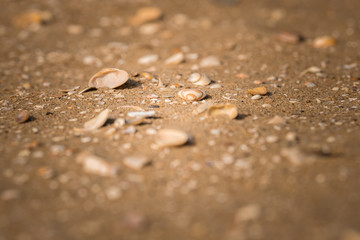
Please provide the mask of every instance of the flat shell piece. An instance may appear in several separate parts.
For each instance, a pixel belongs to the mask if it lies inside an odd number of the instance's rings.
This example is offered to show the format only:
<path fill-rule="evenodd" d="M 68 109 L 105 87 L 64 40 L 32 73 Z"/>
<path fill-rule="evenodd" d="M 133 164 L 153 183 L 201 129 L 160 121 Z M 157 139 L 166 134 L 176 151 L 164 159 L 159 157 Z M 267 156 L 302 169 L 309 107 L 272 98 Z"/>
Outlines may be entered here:
<path fill-rule="evenodd" d="M 111 110 L 110 109 L 106 109 L 102 111 L 102 112 L 92 119 L 86 122 L 85 122 L 84 126 L 84 130 L 88 130 L 89 131 L 97 129 L 103 126 L 107 120 Z"/>
<path fill-rule="evenodd" d="M 236 106 L 232 104 L 227 103 L 225 104 L 219 104 L 210 106 L 207 111 L 207 115 L 210 116 L 214 116 L 225 115 L 232 119 L 236 118 L 238 116 L 238 112 Z"/>
<path fill-rule="evenodd" d="M 249 88 L 248 93 L 252 95 L 266 95 L 267 93 L 267 91 L 265 87 L 256 87 L 258 88 L 250 89 Z"/>
<path fill-rule="evenodd" d="M 125 157 L 123 163 L 128 167 L 137 170 L 139 170 L 143 168 L 151 163 L 151 160 L 145 156 L 127 156 L 129 157 Z"/>
<path fill-rule="evenodd" d="M 197 89 L 184 89 L 180 91 L 179 90 L 178 95 L 179 97 L 187 101 L 198 101 L 204 98 L 205 98 L 206 94 L 204 91 Z"/>
<path fill-rule="evenodd" d="M 87 173 L 110 177 L 116 176 L 118 171 L 118 168 L 112 164 L 109 163 L 103 159 L 95 155 L 94 155 L 87 151 L 83 151 L 76 157 L 76 161 L 81 164 L 82 164 L 83 168 Z"/>
<path fill-rule="evenodd" d="M 157 148 L 169 147 L 178 146 L 184 145 L 189 139 L 189 135 L 184 131 L 175 129 L 160 129 L 156 135 L 156 137 L 155 144 Z"/>
<path fill-rule="evenodd" d="M 129 74 L 126 71 L 114 68 L 105 68 L 100 71 L 93 76 L 89 81 L 88 86 L 94 88 L 101 88 L 103 87 L 112 89 L 120 86 L 127 82 L 129 78 Z"/>
<path fill-rule="evenodd" d="M 144 112 L 128 112 L 127 116 L 128 115 L 130 117 L 149 117 L 154 116 L 156 112 L 154 111 L 146 111 Z"/>
<path fill-rule="evenodd" d="M 198 85 L 205 86 L 210 84 L 211 82 L 211 81 L 207 75 L 198 73 L 193 73 L 189 76 L 188 81 L 196 85 Z"/>

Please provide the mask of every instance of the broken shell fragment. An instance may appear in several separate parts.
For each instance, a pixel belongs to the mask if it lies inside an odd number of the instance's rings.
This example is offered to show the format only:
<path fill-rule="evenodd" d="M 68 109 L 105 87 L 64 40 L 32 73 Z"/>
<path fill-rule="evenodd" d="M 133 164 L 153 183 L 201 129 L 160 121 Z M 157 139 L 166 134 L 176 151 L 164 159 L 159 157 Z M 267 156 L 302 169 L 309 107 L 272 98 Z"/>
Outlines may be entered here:
<path fill-rule="evenodd" d="M 130 168 L 137 170 L 139 170 L 150 164 L 152 162 L 145 156 L 127 156 L 129 157 L 125 157 L 124 161 L 124 165 L 125 165 Z"/>
<path fill-rule="evenodd" d="M 89 131 L 97 129 L 103 126 L 107 120 L 111 110 L 109 109 L 105 109 L 98 115 L 92 119 L 86 122 L 85 122 L 84 126 L 84 130 L 88 130 Z"/>
<path fill-rule="evenodd" d="M 89 81 L 88 86 L 92 88 L 99 88 L 103 87 L 112 89 L 120 86 L 127 82 L 129 78 L 129 74 L 126 71 L 114 68 L 105 68 L 100 71 L 93 76 Z"/>
<path fill-rule="evenodd" d="M 94 155 L 87 151 L 83 151 L 76 157 L 76 161 L 82 165 L 85 171 L 85 172 L 102 176 L 106 176 L 111 177 L 116 176 L 118 171 L 118 168 L 112 164 L 109 163 L 103 159 L 95 155 Z"/>
<path fill-rule="evenodd" d="M 189 140 L 189 136 L 185 131 L 173 129 L 163 129 L 159 130 L 156 136 L 156 144 L 155 142 L 156 148 L 170 147 L 175 146 L 179 146 L 183 145 Z"/>
<path fill-rule="evenodd" d="M 225 104 L 219 104 L 210 106 L 208 110 L 207 111 L 207 115 L 210 116 L 214 116 L 225 115 L 232 119 L 236 118 L 238 116 L 238 112 L 236 106 L 232 104 L 227 103 Z"/>
<path fill-rule="evenodd" d="M 179 90 L 178 95 L 179 97 L 187 101 L 198 101 L 202 99 L 206 96 L 206 94 L 205 92 L 198 89 L 184 89 L 180 91 Z"/>
<path fill-rule="evenodd" d="M 184 62 L 185 58 L 184 54 L 182 52 L 178 52 L 180 53 L 177 53 L 171 56 L 167 59 L 165 60 L 165 64 L 168 65 L 174 65 L 179 64 L 183 62 Z"/>
<path fill-rule="evenodd" d="M 324 48 L 329 47 L 335 45 L 336 41 L 333 37 L 325 36 L 321 36 L 323 37 L 318 37 L 314 39 L 313 46 L 315 48 Z"/>
<path fill-rule="evenodd" d="M 205 86 L 210 84 L 211 82 L 211 81 L 207 75 L 198 73 L 193 73 L 189 76 L 188 81 L 196 85 L 200 85 Z"/>
<path fill-rule="evenodd" d="M 16 117 L 16 121 L 19 123 L 24 123 L 28 121 L 30 117 L 29 112 L 25 110 L 21 111 Z"/>
<path fill-rule="evenodd" d="M 252 95 L 266 95 L 267 93 L 267 91 L 265 87 L 256 87 L 258 88 L 250 89 L 249 88 L 248 93 Z"/>
<path fill-rule="evenodd" d="M 154 111 L 145 111 L 143 112 L 128 112 L 127 116 L 128 115 L 130 117 L 149 117 L 154 116 L 156 112 Z"/>

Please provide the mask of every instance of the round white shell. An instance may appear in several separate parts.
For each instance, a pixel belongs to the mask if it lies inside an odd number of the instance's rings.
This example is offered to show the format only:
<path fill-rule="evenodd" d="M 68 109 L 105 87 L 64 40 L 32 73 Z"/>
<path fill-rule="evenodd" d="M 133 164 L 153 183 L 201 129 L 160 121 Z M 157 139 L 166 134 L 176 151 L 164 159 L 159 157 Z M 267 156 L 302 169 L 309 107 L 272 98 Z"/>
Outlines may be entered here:
<path fill-rule="evenodd" d="M 114 68 L 105 68 L 100 71 L 93 76 L 89 81 L 89 84 L 88 82 L 89 87 L 98 88 L 104 87 L 107 88 L 115 88 L 120 86 L 127 82 L 129 78 L 129 74 L 126 71 Z"/>
<path fill-rule="evenodd" d="M 180 91 L 179 90 L 178 95 L 179 97 L 187 101 L 198 101 L 202 99 L 206 96 L 206 94 L 205 92 L 198 89 L 184 89 Z"/>

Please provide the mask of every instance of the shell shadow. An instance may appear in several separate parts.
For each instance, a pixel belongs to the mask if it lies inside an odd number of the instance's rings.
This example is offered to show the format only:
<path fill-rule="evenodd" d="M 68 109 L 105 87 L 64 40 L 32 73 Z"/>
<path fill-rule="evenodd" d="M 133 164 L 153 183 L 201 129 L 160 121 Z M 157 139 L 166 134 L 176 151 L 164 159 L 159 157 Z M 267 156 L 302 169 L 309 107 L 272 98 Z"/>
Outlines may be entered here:
<path fill-rule="evenodd" d="M 139 81 L 136 81 L 132 79 L 129 79 L 126 83 L 114 89 L 131 89 L 136 88 L 142 85 L 143 84 Z"/>
<path fill-rule="evenodd" d="M 251 115 L 243 114 L 238 114 L 235 119 L 236 120 L 243 120 L 247 117 Z"/>

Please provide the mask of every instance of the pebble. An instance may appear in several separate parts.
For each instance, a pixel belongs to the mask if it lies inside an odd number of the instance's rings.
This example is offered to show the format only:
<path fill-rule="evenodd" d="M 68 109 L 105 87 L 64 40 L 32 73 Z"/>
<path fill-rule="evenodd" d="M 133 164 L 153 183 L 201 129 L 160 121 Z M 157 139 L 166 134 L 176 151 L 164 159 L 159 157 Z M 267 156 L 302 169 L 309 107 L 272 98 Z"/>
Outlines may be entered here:
<path fill-rule="evenodd" d="M 318 37 L 314 39 L 313 44 L 314 48 L 325 48 L 335 45 L 336 41 L 333 37 L 327 36 L 321 36 L 323 37 Z"/>
<path fill-rule="evenodd" d="M 260 95 L 255 95 L 250 98 L 253 100 L 258 100 L 262 98 L 262 96 Z"/>
<path fill-rule="evenodd" d="M 277 136 L 271 135 L 273 136 L 267 136 L 266 138 L 266 142 L 270 143 L 274 143 L 279 141 L 279 137 Z"/>
<path fill-rule="evenodd" d="M 138 59 L 138 64 L 147 65 L 155 62 L 159 60 L 159 56 L 155 54 L 149 54 L 151 55 L 147 55 L 142 57 Z"/>
<path fill-rule="evenodd" d="M 151 159 L 150 161 L 146 156 L 127 156 L 129 157 L 125 157 L 123 162 L 125 166 L 126 166 L 133 169 L 138 170 L 142 169 L 143 168 L 151 163 Z"/>
<path fill-rule="evenodd" d="M 285 139 L 289 142 L 295 142 L 297 139 L 298 138 L 296 133 L 294 132 L 288 132 L 285 137 Z"/>
<path fill-rule="evenodd" d="M 210 57 L 203 58 L 200 62 L 200 67 L 206 68 L 207 67 L 213 67 L 220 66 L 221 64 L 220 60 L 217 57 L 213 56 L 208 56 Z"/>
<path fill-rule="evenodd" d="M 313 82 L 306 82 L 304 85 L 307 87 L 312 88 L 310 87 L 314 87 L 317 85 Z"/>

